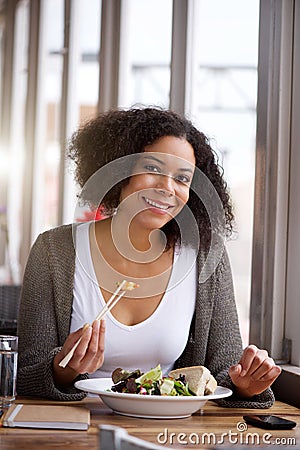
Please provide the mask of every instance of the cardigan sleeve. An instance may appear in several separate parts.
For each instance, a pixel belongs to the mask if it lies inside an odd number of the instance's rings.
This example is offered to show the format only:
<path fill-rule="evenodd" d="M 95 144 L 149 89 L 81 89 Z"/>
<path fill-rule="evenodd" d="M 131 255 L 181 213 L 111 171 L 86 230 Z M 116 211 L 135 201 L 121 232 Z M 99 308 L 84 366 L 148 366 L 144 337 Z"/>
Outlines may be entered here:
<path fill-rule="evenodd" d="M 83 399 L 86 394 L 72 386 L 67 390 L 63 391 L 54 384 L 53 373 L 53 357 L 62 349 L 59 342 L 53 285 L 50 272 L 48 254 L 42 234 L 37 239 L 31 250 L 27 263 L 24 275 L 18 321 L 19 351 L 17 386 L 18 395 L 41 397 L 65 401 L 74 401 Z M 79 376 L 79 379 L 89 377 L 85 374 Z"/>
<path fill-rule="evenodd" d="M 229 260 L 226 250 L 224 249 L 223 257 L 217 268 L 216 272 L 213 307 L 210 325 L 206 357 L 206 362 L 207 366 L 215 376 L 219 385 L 230 388 L 233 392 L 232 396 L 218 401 L 219 405 L 231 407 L 256 408 L 267 408 L 271 407 L 275 399 L 272 391 L 269 387 L 262 393 L 249 399 L 239 398 L 236 393 L 235 388 L 228 374 L 229 367 L 239 361 L 243 350 L 234 295 L 233 283 Z"/>

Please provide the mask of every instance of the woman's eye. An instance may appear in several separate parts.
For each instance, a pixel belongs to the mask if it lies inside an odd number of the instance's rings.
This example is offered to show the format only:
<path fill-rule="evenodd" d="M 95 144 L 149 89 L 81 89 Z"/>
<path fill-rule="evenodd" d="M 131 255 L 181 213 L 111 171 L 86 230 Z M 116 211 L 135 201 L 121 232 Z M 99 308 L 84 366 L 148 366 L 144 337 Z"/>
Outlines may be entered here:
<path fill-rule="evenodd" d="M 188 184 L 189 184 L 191 180 L 190 177 L 189 177 L 185 175 L 180 175 L 175 178 L 175 179 L 181 183 Z"/>
<path fill-rule="evenodd" d="M 143 167 L 145 168 L 144 169 L 147 171 L 155 173 L 160 173 L 160 169 L 157 166 L 153 165 L 147 165 Z"/>

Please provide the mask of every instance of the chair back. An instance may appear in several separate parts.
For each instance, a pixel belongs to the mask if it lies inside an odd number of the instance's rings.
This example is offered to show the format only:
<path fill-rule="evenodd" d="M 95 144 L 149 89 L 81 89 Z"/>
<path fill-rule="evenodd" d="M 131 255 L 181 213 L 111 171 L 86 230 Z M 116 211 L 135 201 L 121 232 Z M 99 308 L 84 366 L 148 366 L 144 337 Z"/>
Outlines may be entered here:
<path fill-rule="evenodd" d="M 100 425 L 100 450 L 168 450 L 168 447 L 158 445 L 154 443 L 148 442 L 136 437 L 129 435 L 125 429 L 123 428 L 111 425 Z"/>
<path fill-rule="evenodd" d="M 120 436 L 119 442 L 118 443 L 118 447 L 115 448 L 118 450 L 167 450 L 167 447 L 164 447 L 154 443 L 148 442 L 136 437 L 127 434 L 127 436 Z"/>
<path fill-rule="evenodd" d="M 127 434 L 126 430 L 120 427 L 108 424 L 104 424 L 99 426 L 100 432 L 100 445 L 99 449 L 102 450 L 117 450 L 116 443 L 116 435 L 119 434 L 119 438 L 122 433 Z"/>

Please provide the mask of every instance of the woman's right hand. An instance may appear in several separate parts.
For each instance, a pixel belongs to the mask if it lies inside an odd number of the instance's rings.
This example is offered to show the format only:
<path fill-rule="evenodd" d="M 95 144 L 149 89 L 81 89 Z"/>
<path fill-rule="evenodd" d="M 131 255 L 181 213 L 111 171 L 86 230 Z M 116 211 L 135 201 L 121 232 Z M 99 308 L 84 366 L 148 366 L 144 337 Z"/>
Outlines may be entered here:
<path fill-rule="evenodd" d="M 61 350 L 54 358 L 53 364 L 54 378 L 55 385 L 65 387 L 69 386 L 79 374 L 88 373 L 92 373 L 102 366 L 104 358 L 105 338 L 105 320 L 95 320 L 92 325 L 85 330 L 82 328 L 70 334 L 67 338 Z M 63 368 L 59 366 L 60 362 L 68 353 L 81 336 L 82 336 L 81 340 L 67 366 Z"/>

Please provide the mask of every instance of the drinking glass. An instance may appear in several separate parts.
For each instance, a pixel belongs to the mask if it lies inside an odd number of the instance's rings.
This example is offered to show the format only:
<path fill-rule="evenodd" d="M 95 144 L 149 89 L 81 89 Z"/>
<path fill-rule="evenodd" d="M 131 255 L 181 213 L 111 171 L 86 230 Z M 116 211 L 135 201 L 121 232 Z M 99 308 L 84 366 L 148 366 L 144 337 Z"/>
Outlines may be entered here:
<path fill-rule="evenodd" d="M 18 336 L 0 335 L 0 407 L 8 407 L 14 402 L 16 395 L 17 362 L 18 354 Z"/>

